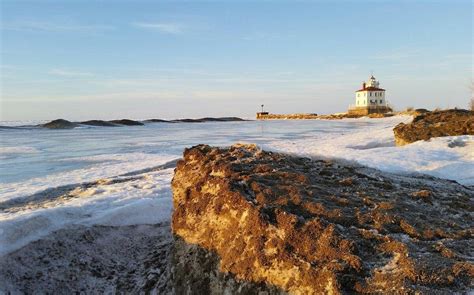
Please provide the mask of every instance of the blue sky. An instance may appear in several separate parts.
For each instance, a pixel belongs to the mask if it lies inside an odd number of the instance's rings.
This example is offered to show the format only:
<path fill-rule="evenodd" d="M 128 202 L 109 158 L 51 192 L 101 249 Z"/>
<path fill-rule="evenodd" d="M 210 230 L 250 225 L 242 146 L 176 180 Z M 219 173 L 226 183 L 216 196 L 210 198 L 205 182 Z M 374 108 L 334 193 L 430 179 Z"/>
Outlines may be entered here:
<path fill-rule="evenodd" d="M 1 120 L 55 119 L 60 117 L 73 120 L 127 118 L 172 118 L 214 116 L 234 116 L 253 117 L 262 102 L 267 110 L 276 113 L 300 112 L 327 113 L 344 111 L 354 100 L 354 92 L 372 71 L 387 91 L 387 98 L 398 110 L 409 106 L 430 108 L 441 107 L 466 107 L 471 96 L 472 66 L 472 5 L 471 1 L 244 1 L 66 1 L 5 1 L 1 2 Z"/>

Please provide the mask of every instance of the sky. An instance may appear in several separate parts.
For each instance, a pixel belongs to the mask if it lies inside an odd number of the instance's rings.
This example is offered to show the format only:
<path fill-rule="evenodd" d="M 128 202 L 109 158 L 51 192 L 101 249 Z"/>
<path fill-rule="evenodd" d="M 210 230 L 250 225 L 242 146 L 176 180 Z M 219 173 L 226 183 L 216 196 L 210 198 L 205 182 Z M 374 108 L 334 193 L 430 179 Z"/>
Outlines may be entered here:
<path fill-rule="evenodd" d="M 355 92 L 372 72 L 386 91 L 386 98 L 397 110 L 408 107 L 425 108 L 467 107 L 472 94 L 472 79 L 473 9 L 471 0 L 421 1 L 126 1 L 102 1 L 82 0 L 44 1 L 0 0 L 1 19 L 0 24 L 1 49 L 0 120 L 44 120 L 62 118 L 71 120 L 104 119 L 194 118 L 208 116 L 236 116 L 252 118 L 264 103 L 266 111 L 274 113 L 313 113 L 324 114 L 345 111 L 349 105 L 355 103 Z"/>

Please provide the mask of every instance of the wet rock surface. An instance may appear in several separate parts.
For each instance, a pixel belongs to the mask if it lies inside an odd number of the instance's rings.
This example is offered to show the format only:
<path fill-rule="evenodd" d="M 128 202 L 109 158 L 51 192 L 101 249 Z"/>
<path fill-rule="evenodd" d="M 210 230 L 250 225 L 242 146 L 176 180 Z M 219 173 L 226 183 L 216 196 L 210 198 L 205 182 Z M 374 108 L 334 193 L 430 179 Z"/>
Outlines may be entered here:
<path fill-rule="evenodd" d="M 422 113 L 416 116 L 410 124 L 399 123 L 393 130 L 396 144 L 400 146 L 420 140 L 428 140 L 434 137 L 465 135 L 474 135 L 474 112 L 472 111 L 457 109 L 450 110 L 436 111 Z"/>
<path fill-rule="evenodd" d="M 244 285 L 253 282 L 271 294 L 283 291 L 296 294 L 345 293 L 407 293 L 420 292 L 424 294 L 462 292 L 472 290 L 474 273 L 472 239 L 474 190 L 454 182 L 427 176 L 403 176 L 385 173 L 370 168 L 346 165 L 337 162 L 309 159 L 262 151 L 254 146 L 238 146 L 222 149 L 201 145 L 186 150 L 182 161 L 178 162 L 172 184 L 174 209 L 172 220 L 172 232 L 182 244 L 178 244 L 178 260 L 188 275 L 181 277 L 180 286 L 193 286 L 193 294 L 228 292 L 239 293 L 224 276 Z M 213 257 L 210 263 L 204 257 Z"/>

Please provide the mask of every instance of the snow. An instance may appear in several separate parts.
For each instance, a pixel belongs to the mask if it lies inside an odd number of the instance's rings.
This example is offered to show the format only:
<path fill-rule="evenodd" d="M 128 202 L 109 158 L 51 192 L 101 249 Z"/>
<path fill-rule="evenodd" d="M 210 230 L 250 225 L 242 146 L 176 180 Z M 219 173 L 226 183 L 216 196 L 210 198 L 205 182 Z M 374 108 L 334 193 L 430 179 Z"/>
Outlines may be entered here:
<path fill-rule="evenodd" d="M 172 161 L 180 158 L 184 148 L 201 143 L 220 146 L 226 146 L 238 142 L 256 143 L 264 149 L 319 158 L 337 158 L 395 173 L 423 173 L 454 180 L 466 185 L 474 185 L 474 136 L 458 136 L 437 138 L 400 147 L 395 146 L 392 129 L 397 123 L 410 121 L 411 117 L 401 116 L 381 119 L 307 120 L 265 121 L 187 124 L 149 124 L 139 127 L 101 128 L 86 128 L 67 130 L 2 130 L 0 134 L 0 256 L 9 253 L 57 230 L 71 226 L 156 224 L 171 219 L 172 199 L 170 184 L 173 174 Z"/>
<path fill-rule="evenodd" d="M 135 171 L 164 164 L 178 157 L 174 155 L 157 155 L 141 153 L 126 153 L 124 154 L 116 154 L 102 155 L 83 157 L 68 157 L 55 161 L 54 165 L 61 165 L 61 162 L 84 162 L 89 164 L 86 168 L 52 174 L 45 176 L 32 178 L 25 181 L 6 183 L 0 187 L 0 200 L 4 201 L 16 197 L 32 195 L 43 190 L 53 187 L 58 187 L 63 185 L 86 182 L 118 175 L 126 172 Z"/>
<path fill-rule="evenodd" d="M 442 178 L 454 180 L 466 185 L 474 185 L 474 137 L 469 135 L 434 138 L 429 141 L 420 141 L 400 147 L 395 146 L 392 129 L 394 125 L 392 120 L 385 120 L 384 124 L 373 126 L 363 130 L 340 134 L 321 134 L 319 137 L 287 140 L 273 143 L 268 147 L 276 151 L 321 158 L 337 158 L 356 162 L 363 165 L 394 173 L 422 173 Z"/>
<path fill-rule="evenodd" d="M 54 231 L 72 224 L 89 225 L 109 225 L 118 226 L 140 224 L 155 224 L 169 220 L 172 208 L 170 184 L 174 169 L 164 169 L 164 170 L 148 173 L 144 176 L 139 177 L 103 179 L 99 184 L 86 188 L 78 187 L 58 196 L 69 195 L 69 199 L 56 198 L 54 201 L 43 203 L 36 207 L 29 203 L 18 203 L 14 211 L 0 214 L 0 255 L 10 252 Z M 117 180 L 125 180 L 122 182 L 114 182 Z M 51 194 L 47 197 L 51 197 L 55 194 Z"/>

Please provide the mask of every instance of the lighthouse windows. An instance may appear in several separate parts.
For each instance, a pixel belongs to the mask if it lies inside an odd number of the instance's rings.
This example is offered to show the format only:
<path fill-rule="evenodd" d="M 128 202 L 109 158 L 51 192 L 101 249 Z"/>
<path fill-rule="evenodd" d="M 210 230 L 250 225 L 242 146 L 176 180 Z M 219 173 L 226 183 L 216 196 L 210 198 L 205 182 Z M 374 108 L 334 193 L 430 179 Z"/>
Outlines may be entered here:
<path fill-rule="evenodd" d="M 362 89 L 356 91 L 356 102 L 355 106 L 359 108 L 365 107 L 370 108 L 376 108 L 386 106 L 387 104 L 385 100 L 385 91 L 379 88 L 379 83 L 375 79 L 371 77 L 368 82 L 363 84 Z"/>

